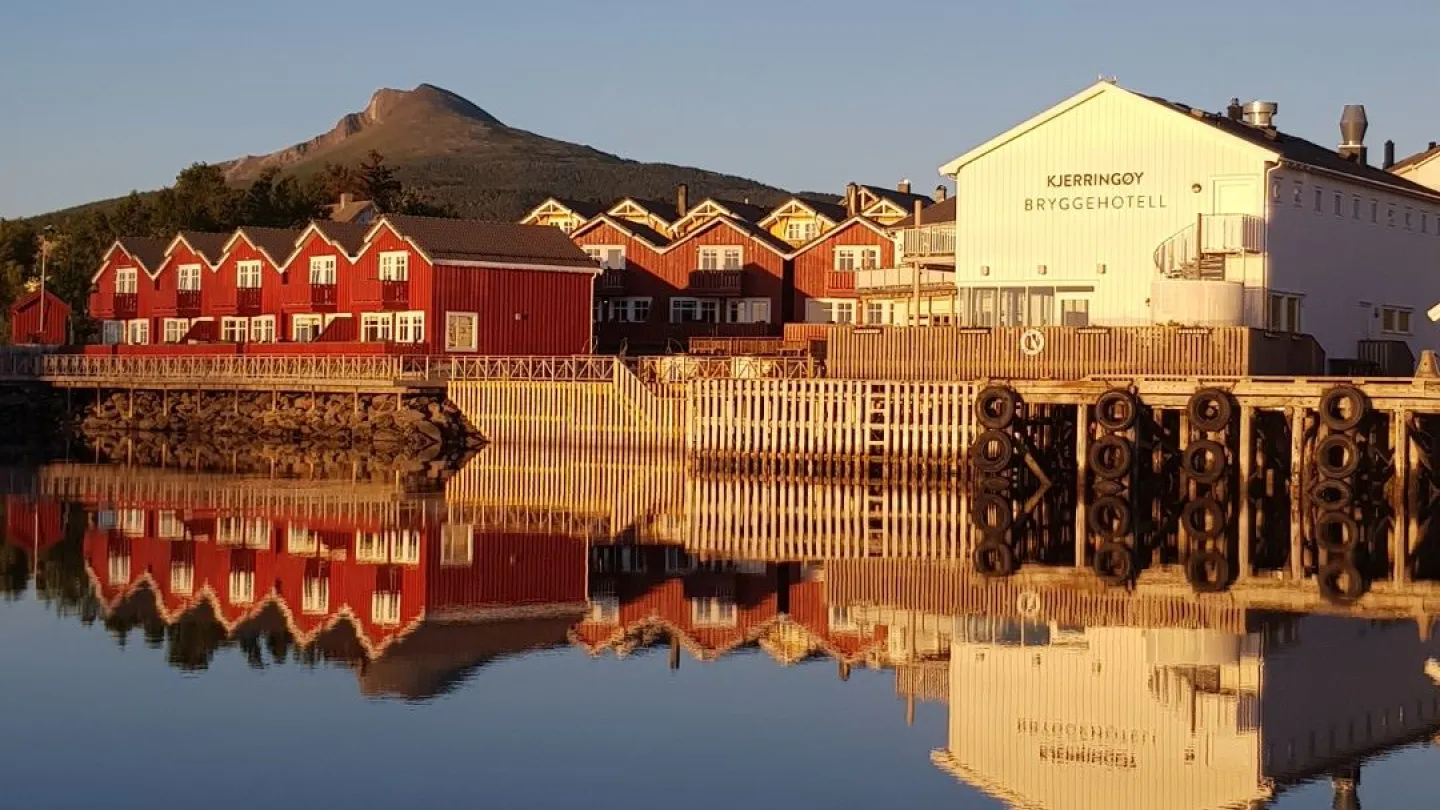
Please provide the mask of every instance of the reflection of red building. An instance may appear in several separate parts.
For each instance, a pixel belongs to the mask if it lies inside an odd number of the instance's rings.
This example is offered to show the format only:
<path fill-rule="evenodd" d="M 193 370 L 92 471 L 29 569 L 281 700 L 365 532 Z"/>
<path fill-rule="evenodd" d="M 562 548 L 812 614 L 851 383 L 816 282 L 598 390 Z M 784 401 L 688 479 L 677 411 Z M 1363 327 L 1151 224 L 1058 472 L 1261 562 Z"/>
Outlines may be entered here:
<path fill-rule="evenodd" d="M 34 499 L 8 494 L 5 498 L 5 530 L 1 539 L 30 553 L 43 551 L 63 540 L 63 507 L 59 502 L 47 499 Z"/>

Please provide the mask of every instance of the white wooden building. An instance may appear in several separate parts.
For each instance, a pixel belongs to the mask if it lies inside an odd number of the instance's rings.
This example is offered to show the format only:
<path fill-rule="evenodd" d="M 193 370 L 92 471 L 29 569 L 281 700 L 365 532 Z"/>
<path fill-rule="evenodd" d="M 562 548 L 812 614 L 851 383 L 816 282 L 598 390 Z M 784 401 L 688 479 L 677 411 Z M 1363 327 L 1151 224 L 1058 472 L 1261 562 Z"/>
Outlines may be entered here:
<path fill-rule="evenodd" d="M 1405 341 L 1414 352 L 1440 345 L 1440 332 L 1423 314 L 1440 296 L 1440 193 L 1365 162 L 1363 108 L 1345 108 L 1351 120 L 1339 149 L 1328 148 L 1275 130 L 1276 105 L 1261 101 L 1210 113 L 1130 91 L 1103 80 L 951 161 L 940 172 L 955 179 L 957 200 L 955 252 L 958 321 L 971 325 L 1240 325 L 1313 334 L 1331 359 L 1361 357 L 1361 341 Z"/>

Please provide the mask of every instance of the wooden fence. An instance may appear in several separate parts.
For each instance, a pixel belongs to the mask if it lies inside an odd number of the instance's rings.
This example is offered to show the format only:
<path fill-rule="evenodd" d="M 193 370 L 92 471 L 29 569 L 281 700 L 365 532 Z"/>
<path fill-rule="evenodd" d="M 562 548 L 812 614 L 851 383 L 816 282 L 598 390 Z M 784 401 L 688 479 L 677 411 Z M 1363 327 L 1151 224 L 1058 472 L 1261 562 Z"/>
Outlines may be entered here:
<path fill-rule="evenodd" d="M 845 379 L 926 380 L 1031 379 L 1079 380 L 1084 378 L 1154 374 L 1193 376 L 1299 375 L 1324 373 L 1324 355 L 1310 336 L 1268 333 L 1241 327 L 1212 328 L 1157 326 L 1149 327 L 1063 327 L 978 329 L 955 327 L 856 327 L 830 330 L 826 358 L 830 376 Z"/>

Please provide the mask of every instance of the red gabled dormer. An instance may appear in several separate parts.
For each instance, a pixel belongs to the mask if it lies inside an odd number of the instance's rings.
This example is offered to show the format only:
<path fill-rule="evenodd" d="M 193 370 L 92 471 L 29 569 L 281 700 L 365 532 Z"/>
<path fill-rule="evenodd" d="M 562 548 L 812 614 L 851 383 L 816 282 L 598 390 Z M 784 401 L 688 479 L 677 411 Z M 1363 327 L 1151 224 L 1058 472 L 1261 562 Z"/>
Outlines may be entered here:
<path fill-rule="evenodd" d="M 151 342 L 178 343 L 190 332 L 196 321 L 208 315 L 206 297 L 213 294 L 212 277 L 228 234 L 191 231 L 178 233 L 166 246 L 164 258 L 156 279 L 156 293 L 152 315 L 156 318 Z"/>
<path fill-rule="evenodd" d="M 150 320 L 156 299 L 157 279 L 165 259 L 165 244 L 163 240 L 140 237 L 121 237 L 115 241 L 103 256 L 101 265 L 92 277 L 92 290 L 89 301 L 89 315 L 105 323 L 102 336 L 108 343 L 125 342 L 132 334 L 136 337 L 144 336 L 149 343 Z"/>
<path fill-rule="evenodd" d="M 881 226 L 868 218 L 856 216 L 844 221 L 832 230 L 797 249 L 794 254 L 794 296 L 786 320 L 792 322 L 827 322 L 860 323 L 863 317 L 856 291 L 856 273 L 863 270 L 873 270 L 893 267 L 895 260 L 894 237 Z"/>
<path fill-rule="evenodd" d="M 285 332 L 280 317 L 282 289 L 290 280 L 281 273 L 301 234 L 300 230 L 251 227 L 237 229 L 225 242 L 213 276 L 214 294 L 208 297 L 207 303 L 220 322 L 219 335 L 222 342 L 247 343 L 269 343 L 278 341 Z"/>

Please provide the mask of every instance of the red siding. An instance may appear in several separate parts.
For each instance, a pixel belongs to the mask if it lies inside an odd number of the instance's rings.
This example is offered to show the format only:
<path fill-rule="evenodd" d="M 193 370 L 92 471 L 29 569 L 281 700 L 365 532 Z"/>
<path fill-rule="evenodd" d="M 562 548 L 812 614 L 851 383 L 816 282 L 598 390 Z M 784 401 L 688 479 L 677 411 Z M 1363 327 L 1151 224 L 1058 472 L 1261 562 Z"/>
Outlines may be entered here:
<path fill-rule="evenodd" d="M 587 602 L 587 545 L 570 537 L 503 533 L 477 533 L 474 538 L 472 561 L 469 566 L 447 567 L 441 565 L 439 544 L 434 544 L 427 557 L 430 583 L 430 609 L 551 604 L 582 604 Z"/>
<path fill-rule="evenodd" d="M 343 249 L 327 241 L 321 234 L 312 231 L 303 240 L 298 251 L 288 265 L 286 273 L 290 283 L 281 286 L 279 298 L 281 312 L 286 315 L 300 313 L 329 312 L 353 312 L 354 286 L 354 271 L 349 257 Z M 335 256 L 337 280 L 336 302 L 333 308 L 317 309 L 312 305 L 309 281 L 309 271 L 311 258 L 324 256 Z M 288 323 L 285 337 L 289 338 Z"/>
<path fill-rule="evenodd" d="M 202 288 L 207 288 L 202 296 L 204 315 L 235 315 L 237 311 L 237 263 L 244 261 L 259 260 L 262 264 L 261 308 L 257 315 L 275 314 L 280 311 L 281 289 L 286 282 L 275 265 L 258 249 L 242 237 L 235 240 L 215 271 L 203 273 Z M 277 335 L 283 325 L 277 322 Z"/>
<path fill-rule="evenodd" d="M 806 304 L 811 298 L 855 298 L 855 293 L 828 289 L 827 278 L 834 267 L 834 247 L 839 246 L 863 245 L 880 247 L 880 267 L 891 267 L 894 263 L 894 243 L 890 238 L 859 222 L 853 222 L 833 231 L 821 241 L 794 258 L 794 279 L 795 293 L 790 312 L 786 313 L 788 321 L 805 322 Z"/>
<path fill-rule="evenodd" d="M 8 494 L 5 498 L 5 533 L 3 539 L 25 550 L 44 549 L 63 540 L 63 508 L 60 502 L 50 499 L 34 500 Z"/>
<path fill-rule="evenodd" d="M 382 312 L 382 286 L 379 279 L 379 253 L 403 250 L 408 253 L 409 303 L 405 311 L 430 311 L 433 298 L 433 267 L 404 240 L 387 227 L 381 230 L 367 246 L 355 262 L 350 273 L 349 307 L 358 312 Z M 427 332 L 431 331 L 427 313 Z"/>
<path fill-rule="evenodd" d="M 478 312 L 477 353 L 483 355 L 563 355 L 588 353 L 591 337 L 593 274 L 584 272 L 476 268 L 441 264 L 436 270 L 436 306 L 425 316 L 429 351 L 442 354 L 445 350 L 445 312 Z"/>
<path fill-rule="evenodd" d="M 41 296 L 37 294 L 30 295 L 13 305 L 10 310 L 10 343 L 15 344 L 30 344 L 61 345 L 68 342 L 71 308 L 54 294 L 47 291 L 44 295 L 44 323 L 41 322 Z"/>
<path fill-rule="evenodd" d="M 163 272 L 153 281 L 143 267 L 122 248 L 116 246 L 111 253 L 94 284 L 95 291 L 91 293 L 89 311 L 91 317 L 102 320 L 114 319 L 113 298 L 115 291 L 115 270 L 125 267 L 134 267 L 137 273 L 137 318 L 153 317 L 159 281 Z"/>

